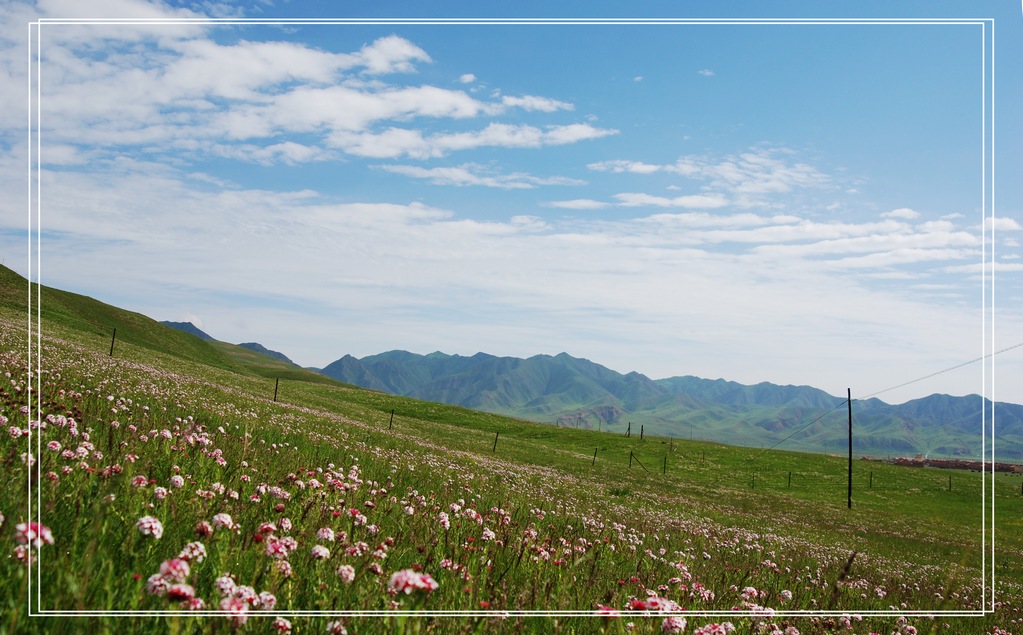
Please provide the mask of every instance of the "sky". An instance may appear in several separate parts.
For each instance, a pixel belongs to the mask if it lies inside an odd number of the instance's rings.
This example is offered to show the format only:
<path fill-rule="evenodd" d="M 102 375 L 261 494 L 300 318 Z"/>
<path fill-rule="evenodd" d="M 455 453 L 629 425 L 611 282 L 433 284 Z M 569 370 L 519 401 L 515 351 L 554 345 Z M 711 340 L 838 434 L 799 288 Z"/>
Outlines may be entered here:
<path fill-rule="evenodd" d="M 189 321 L 221 341 L 261 343 L 305 366 L 322 367 L 347 354 L 361 357 L 391 350 L 525 357 L 566 352 L 622 372 L 800 385 L 899 403 L 934 393 L 973 394 L 1023 404 L 1023 339 L 1021 138 L 1021 124 L 1013 106 L 1023 102 L 1021 6 L 1006 2 L 833 2 L 756 2 L 516 3 L 479 7 L 477 3 L 176 2 L 39 0 L 0 6 L 0 259 L 22 275 L 162 320 Z M 129 22 L 42 22 L 37 61 L 29 64 L 29 23 L 39 19 L 134 18 Z M 38 162 L 39 196 L 29 199 L 30 159 Z M 448 23 L 397 18 L 458 18 Z M 722 18 L 718 23 L 669 19 Z M 1006 349 L 984 362 L 964 363 Z"/>

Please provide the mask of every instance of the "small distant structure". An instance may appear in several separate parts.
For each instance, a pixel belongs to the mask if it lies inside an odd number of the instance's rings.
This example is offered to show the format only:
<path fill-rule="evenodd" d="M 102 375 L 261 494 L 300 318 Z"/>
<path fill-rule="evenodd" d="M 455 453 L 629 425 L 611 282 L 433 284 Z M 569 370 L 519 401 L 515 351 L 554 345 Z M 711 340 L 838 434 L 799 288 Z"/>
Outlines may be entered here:
<path fill-rule="evenodd" d="M 1013 473 L 1019 474 L 1023 473 L 1023 465 L 997 462 L 993 463 L 983 461 L 956 459 L 930 459 L 923 455 L 917 455 L 913 458 L 901 457 L 896 457 L 889 460 L 891 464 L 913 467 L 932 467 L 946 469 L 953 469 L 979 471 L 989 471 Z"/>

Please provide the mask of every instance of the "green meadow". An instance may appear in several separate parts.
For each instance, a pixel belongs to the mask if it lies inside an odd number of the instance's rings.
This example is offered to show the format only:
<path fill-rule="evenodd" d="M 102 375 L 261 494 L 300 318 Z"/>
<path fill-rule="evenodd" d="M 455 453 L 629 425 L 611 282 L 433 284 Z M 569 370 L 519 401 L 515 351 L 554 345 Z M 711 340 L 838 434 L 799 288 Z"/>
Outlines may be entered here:
<path fill-rule="evenodd" d="M 1023 595 L 1023 478 L 1017 475 L 902 467 L 854 457 L 852 507 L 847 506 L 848 457 L 737 447 L 705 442 L 545 425 L 355 388 L 230 344 L 210 343 L 81 296 L 43 288 L 41 338 L 29 337 L 27 283 L 5 269 L 0 280 L 2 360 L 0 475 L 9 485 L 0 490 L 0 632 L 427 633 L 1020 633 Z"/>

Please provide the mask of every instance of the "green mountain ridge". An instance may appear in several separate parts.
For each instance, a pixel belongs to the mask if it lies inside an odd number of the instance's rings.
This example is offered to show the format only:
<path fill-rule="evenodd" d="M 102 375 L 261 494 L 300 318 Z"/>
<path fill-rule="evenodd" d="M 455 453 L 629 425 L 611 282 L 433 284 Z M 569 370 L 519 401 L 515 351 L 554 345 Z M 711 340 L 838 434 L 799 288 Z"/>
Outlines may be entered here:
<path fill-rule="evenodd" d="M 750 386 L 726 380 L 683 376 L 654 380 L 634 371 L 624 375 L 593 362 L 563 353 L 525 358 L 497 357 L 483 353 L 467 357 L 436 352 L 425 356 L 398 350 L 357 359 L 347 355 L 318 371 L 344 382 L 413 398 L 450 404 L 557 425 L 614 431 L 651 434 L 813 452 L 844 452 L 848 442 L 846 399 L 809 386 L 782 386 L 764 382 Z M 979 458 L 983 440 L 983 421 L 991 419 L 991 403 L 977 395 L 958 397 L 938 394 L 894 406 L 875 398 L 854 402 L 854 452 L 872 456 L 921 454 Z M 1023 460 L 1023 405 L 996 404 L 997 431 L 1001 458 Z"/>
<path fill-rule="evenodd" d="M 426 355 L 392 351 L 359 359 L 347 355 L 323 369 L 305 369 L 267 353 L 265 347 L 237 345 L 201 337 L 78 294 L 32 285 L 33 310 L 42 303 L 42 329 L 71 328 L 88 334 L 104 352 L 113 343 L 116 356 L 126 344 L 157 353 L 253 376 L 328 383 L 335 381 L 388 393 L 551 424 L 621 433 L 649 434 L 809 452 L 844 453 L 847 441 L 845 400 L 808 386 L 779 386 L 765 382 L 754 386 L 687 376 L 653 380 L 635 371 L 624 375 L 593 362 L 563 353 L 522 359 L 481 354 L 465 357 L 437 352 Z M 994 432 L 1000 460 L 1023 462 L 1023 406 L 989 402 L 976 395 L 961 397 L 934 395 L 895 406 L 873 399 L 854 401 L 854 453 L 873 456 L 922 454 L 978 458 L 983 446 L 983 426 Z M 0 267 L 0 310 L 12 315 L 27 315 L 30 284 L 7 267 Z"/>

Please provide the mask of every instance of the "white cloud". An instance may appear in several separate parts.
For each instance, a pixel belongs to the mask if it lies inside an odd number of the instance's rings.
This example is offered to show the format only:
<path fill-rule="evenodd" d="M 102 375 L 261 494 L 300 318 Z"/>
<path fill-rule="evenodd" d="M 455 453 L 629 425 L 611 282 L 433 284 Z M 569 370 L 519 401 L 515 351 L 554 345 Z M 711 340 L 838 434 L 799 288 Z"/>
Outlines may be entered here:
<path fill-rule="evenodd" d="M 68 149 L 53 155 L 56 160 L 72 160 L 71 148 L 91 143 L 99 148 L 144 146 L 149 153 L 188 149 L 194 154 L 208 152 L 266 163 L 277 161 L 294 163 L 329 158 L 339 151 L 366 157 L 438 157 L 457 151 L 489 146 L 535 148 L 573 143 L 618 133 L 588 124 L 542 125 L 513 125 L 487 120 L 510 110 L 540 113 L 574 110 L 573 103 L 538 95 L 502 96 L 495 90 L 494 100 L 479 100 L 462 91 L 433 86 L 390 83 L 381 79 L 388 74 L 413 72 L 416 64 L 433 61 L 423 49 L 398 35 L 383 36 L 351 53 L 335 53 L 292 42 L 243 40 L 227 46 L 199 36 L 204 32 L 167 28 L 143 46 L 110 40 L 102 60 L 83 50 L 95 45 L 84 37 L 65 46 L 53 44 L 47 48 L 44 75 L 44 131 L 50 144 Z M 482 118 L 479 129 L 468 131 L 445 130 L 446 122 Z M 298 133 L 313 136 L 297 144 L 286 136 Z M 121 27 L 127 33 L 136 26 Z M 68 27 L 89 31 L 89 27 Z"/>
<path fill-rule="evenodd" d="M 563 126 L 548 126 L 542 129 L 534 126 L 491 123 L 481 130 L 456 133 L 442 133 L 426 136 L 415 130 L 391 128 L 379 134 L 336 132 L 328 137 L 329 143 L 351 154 L 375 158 L 395 158 L 403 156 L 420 159 L 442 157 L 452 152 L 485 147 L 522 148 L 538 148 L 549 145 L 560 145 L 617 134 L 616 130 L 596 128 L 583 123 Z"/>
<path fill-rule="evenodd" d="M 610 204 L 606 202 L 598 201 L 591 199 L 574 199 L 572 200 L 558 201 L 547 203 L 547 206 L 555 208 L 583 210 L 590 209 L 602 209 L 608 207 Z"/>
<path fill-rule="evenodd" d="M 764 205 L 770 195 L 788 193 L 796 189 L 828 187 L 832 179 L 807 163 L 786 161 L 790 151 L 755 148 L 747 152 L 722 158 L 694 155 L 680 157 L 674 164 L 653 164 L 632 160 L 612 160 L 592 163 L 587 166 L 590 170 L 617 173 L 642 174 L 664 173 L 681 175 L 686 178 L 706 182 L 705 193 L 722 201 L 727 200 L 739 207 L 750 207 Z M 670 199 L 650 197 L 650 204 L 667 205 Z"/>
<path fill-rule="evenodd" d="M 414 62 L 432 62 L 428 54 L 420 48 L 407 40 L 396 35 L 391 35 L 376 40 L 372 43 L 363 47 L 355 56 L 369 74 L 406 73 L 414 71 Z"/>
<path fill-rule="evenodd" d="M 921 215 L 917 211 L 907 208 L 900 208 L 881 214 L 881 217 L 886 218 L 893 218 L 911 220 L 918 218 Z"/>
<path fill-rule="evenodd" d="M 229 145 L 221 144 L 213 147 L 212 152 L 220 156 L 267 165 L 271 165 L 280 162 L 290 165 L 336 159 L 336 153 L 317 147 L 305 145 L 290 141 L 288 141 L 266 146 L 259 146 L 250 144 L 238 145 Z"/>
<path fill-rule="evenodd" d="M 469 84 L 475 82 L 477 78 L 474 74 L 468 73 L 463 74 L 459 77 L 459 81 L 464 84 Z"/>
<path fill-rule="evenodd" d="M 649 206 L 656 207 L 707 208 L 706 209 L 720 208 L 729 204 L 729 200 L 719 195 L 686 195 L 672 198 L 655 196 L 641 193 L 620 193 L 613 196 L 622 206 L 629 207 Z"/>
<path fill-rule="evenodd" d="M 398 165 L 383 165 L 373 166 L 379 169 L 416 178 L 426 179 L 437 185 L 480 186 L 507 189 L 533 189 L 538 186 L 555 185 L 583 185 L 583 181 L 561 177 L 537 177 L 526 173 L 494 174 L 483 166 L 475 164 L 466 164 L 456 167 L 448 167 L 426 168 L 418 166 Z"/>
<path fill-rule="evenodd" d="M 1005 217 L 987 217 L 985 220 L 985 230 L 989 231 L 993 230 L 998 231 L 1017 231 L 1023 229 L 1023 227 L 1018 222 L 1011 218 Z"/>
<path fill-rule="evenodd" d="M 503 96 L 501 104 L 507 107 L 521 108 L 528 111 L 554 112 L 560 110 L 573 110 L 574 106 L 569 103 L 547 98 L 527 95 L 520 97 Z"/>
<path fill-rule="evenodd" d="M 647 174 L 662 171 L 665 167 L 657 165 L 644 163 L 636 161 L 616 160 L 588 164 L 586 168 L 596 171 L 620 173 L 630 173 Z"/>
<path fill-rule="evenodd" d="M 710 77 L 715 75 L 714 71 L 705 68 L 698 71 L 698 74 L 705 77 Z"/>
<path fill-rule="evenodd" d="M 561 145 L 573 143 L 580 141 L 596 139 L 608 136 L 616 135 L 620 131 L 613 129 L 599 128 L 586 124 L 580 124 L 561 125 L 551 125 L 546 127 L 544 134 L 544 140 L 545 144 L 556 145 Z"/>

